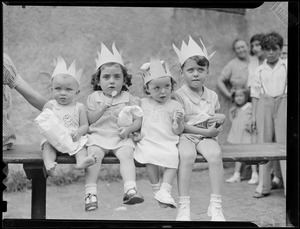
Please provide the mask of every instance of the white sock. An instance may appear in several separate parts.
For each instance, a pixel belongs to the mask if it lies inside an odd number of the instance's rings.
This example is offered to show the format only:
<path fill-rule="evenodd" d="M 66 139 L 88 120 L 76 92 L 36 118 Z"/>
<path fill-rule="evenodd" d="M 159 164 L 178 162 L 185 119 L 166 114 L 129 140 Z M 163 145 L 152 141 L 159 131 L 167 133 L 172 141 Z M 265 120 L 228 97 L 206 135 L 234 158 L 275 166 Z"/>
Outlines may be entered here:
<path fill-rule="evenodd" d="M 127 193 L 128 191 L 128 194 L 134 193 L 137 191 L 134 191 L 137 190 L 136 183 L 135 181 L 128 181 L 124 183 L 124 193 Z M 132 189 L 136 189 L 134 190 Z"/>
<path fill-rule="evenodd" d="M 240 177 L 240 172 L 234 172 L 234 175 L 232 176 L 236 177 Z"/>
<path fill-rule="evenodd" d="M 210 197 L 210 203 L 213 205 L 221 205 L 222 201 L 221 198 L 223 197 L 221 195 L 211 194 Z"/>
<path fill-rule="evenodd" d="M 88 183 L 90 184 L 86 184 L 85 187 L 85 193 L 88 194 L 90 193 L 91 194 L 97 195 L 97 184 L 93 183 Z"/>
<path fill-rule="evenodd" d="M 161 184 L 160 186 L 160 182 L 156 184 L 152 184 L 151 182 L 151 186 L 154 193 L 154 195 L 159 191 Z"/>
<path fill-rule="evenodd" d="M 188 204 L 189 206 L 190 202 L 190 196 L 179 196 L 179 202 L 178 200 L 179 205 Z"/>
<path fill-rule="evenodd" d="M 273 181 L 277 183 L 277 185 L 280 181 L 280 179 L 278 177 L 274 176 L 273 179 Z"/>
<path fill-rule="evenodd" d="M 166 190 L 167 192 L 171 193 L 172 187 L 173 186 L 165 182 L 164 181 L 161 185 L 160 189 Z"/>

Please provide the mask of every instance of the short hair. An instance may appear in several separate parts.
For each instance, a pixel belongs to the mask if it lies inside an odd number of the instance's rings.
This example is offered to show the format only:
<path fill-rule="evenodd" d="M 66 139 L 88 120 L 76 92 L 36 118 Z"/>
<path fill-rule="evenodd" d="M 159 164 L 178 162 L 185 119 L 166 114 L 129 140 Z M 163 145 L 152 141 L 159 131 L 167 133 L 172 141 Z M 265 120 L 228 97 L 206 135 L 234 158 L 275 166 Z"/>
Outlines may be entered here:
<path fill-rule="evenodd" d="M 259 41 L 261 45 L 263 39 L 265 35 L 262 33 L 258 33 L 260 34 L 256 34 L 251 37 L 250 41 L 250 45 L 255 41 Z M 250 53 L 253 57 L 254 54 L 252 48 L 250 48 Z"/>
<path fill-rule="evenodd" d="M 247 41 L 246 43 L 246 40 L 245 40 L 241 38 L 237 38 L 233 41 L 232 46 L 233 51 L 235 51 L 235 44 L 239 41 L 244 41 L 248 47 Z"/>
<path fill-rule="evenodd" d="M 171 83 L 171 92 L 173 92 L 177 83 L 176 82 L 173 78 L 174 77 L 170 77 Z M 148 89 L 148 85 L 151 80 L 150 81 L 146 83 L 147 84 L 143 86 L 143 90 L 144 94 L 149 95 L 151 94 L 146 90 Z"/>
<path fill-rule="evenodd" d="M 282 49 L 283 45 L 283 38 L 279 33 L 275 32 L 271 32 L 271 33 L 266 34 L 262 40 L 261 45 L 263 50 L 273 48 L 277 45 Z"/>
<path fill-rule="evenodd" d="M 120 66 L 124 77 L 124 84 L 121 90 L 124 91 L 129 91 L 128 87 L 132 85 L 131 81 L 132 77 L 133 76 L 129 73 L 128 69 L 121 65 L 121 64 L 113 62 L 109 62 L 102 65 L 97 69 L 96 73 L 95 73 L 92 75 L 91 84 L 93 88 L 94 91 L 97 91 L 102 90 L 101 86 L 98 85 L 98 84 L 100 80 L 101 71 L 103 68 L 104 67 L 108 67 L 112 66 L 116 64 Z"/>
<path fill-rule="evenodd" d="M 196 55 L 191 57 L 187 58 L 190 59 L 191 59 L 195 61 L 196 61 L 196 63 L 200 66 L 207 66 L 208 69 L 209 67 L 209 62 L 207 58 L 203 56 L 200 56 Z M 185 62 L 184 62 L 181 67 L 181 69 L 183 69 L 185 64 Z"/>

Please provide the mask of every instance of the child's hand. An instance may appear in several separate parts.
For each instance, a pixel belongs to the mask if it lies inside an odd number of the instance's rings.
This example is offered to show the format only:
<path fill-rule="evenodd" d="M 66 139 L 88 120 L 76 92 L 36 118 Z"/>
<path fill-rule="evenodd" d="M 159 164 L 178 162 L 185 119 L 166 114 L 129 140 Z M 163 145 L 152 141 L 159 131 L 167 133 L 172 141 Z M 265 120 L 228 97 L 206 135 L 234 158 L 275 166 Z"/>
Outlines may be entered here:
<path fill-rule="evenodd" d="M 80 135 L 77 131 L 71 134 L 71 135 L 74 142 L 78 141 L 80 139 L 81 135 L 81 133 Z"/>
<path fill-rule="evenodd" d="M 208 124 L 209 126 L 213 124 L 214 123 L 218 123 L 222 125 L 225 121 L 226 117 L 224 114 L 219 113 L 217 114 L 216 114 L 210 118 L 208 120 Z"/>
<path fill-rule="evenodd" d="M 220 133 L 223 128 L 223 126 L 221 125 L 217 128 L 216 129 L 215 125 L 213 125 L 209 127 L 208 126 L 207 133 L 206 137 L 210 137 L 214 138 L 212 137 L 217 137 L 219 133 Z"/>
<path fill-rule="evenodd" d="M 112 106 L 113 98 L 113 97 L 106 99 L 104 105 L 103 105 L 106 109 Z"/>
<path fill-rule="evenodd" d="M 136 142 L 137 142 L 141 140 L 143 136 L 142 136 L 140 132 L 133 132 L 130 134 L 129 135 L 135 143 Z"/>
<path fill-rule="evenodd" d="M 174 113 L 173 120 L 173 127 L 175 130 L 182 121 L 183 121 L 184 115 L 183 111 L 178 110 Z"/>
<path fill-rule="evenodd" d="M 127 127 L 120 127 L 122 128 L 118 128 L 117 131 L 121 131 L 119 133 L 119 137 L 124 139 L 127 138 L 130 133 L 129 132 Z"/>

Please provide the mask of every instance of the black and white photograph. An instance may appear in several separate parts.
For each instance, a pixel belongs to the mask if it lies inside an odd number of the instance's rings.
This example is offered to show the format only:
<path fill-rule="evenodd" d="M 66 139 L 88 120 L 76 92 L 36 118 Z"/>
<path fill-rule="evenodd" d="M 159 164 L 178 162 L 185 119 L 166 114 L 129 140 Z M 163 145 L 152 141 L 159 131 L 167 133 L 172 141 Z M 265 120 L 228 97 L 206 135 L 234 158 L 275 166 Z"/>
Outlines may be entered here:
<path fill-rule="evenodd" d="M 118 1 L 76 1 L 72 2 L 42 1 L 3 1 L 2 5 L 3 97 L 3 172 L 5 176 L 2 186 L 2 224 L 5 228 L 32 227 L 109 227 L 201 227 L 299 227 L 299 217 L 298 110 L 299 94 L 299 2 L 210 2 L 182 1 L 159 3 L 147 1 L 143 4 Z"/>

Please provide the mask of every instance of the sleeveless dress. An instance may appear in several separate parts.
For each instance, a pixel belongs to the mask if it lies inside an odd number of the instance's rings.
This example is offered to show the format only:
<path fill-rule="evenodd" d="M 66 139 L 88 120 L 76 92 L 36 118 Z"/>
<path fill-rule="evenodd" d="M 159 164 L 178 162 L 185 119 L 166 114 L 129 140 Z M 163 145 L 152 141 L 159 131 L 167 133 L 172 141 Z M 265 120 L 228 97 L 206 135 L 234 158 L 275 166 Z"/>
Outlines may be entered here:
<path fill-rule="evenodd" d="M 150 98 L 143 98 L 141 107 L 142 107 L 144 114 L 142 126 L 141 131 L 142 139 L 138 142 L 135 150 L 134 155 L 135 160 L 143 164 L 147 163 L 169 168 L 178 168 L 179 158 L 178 150 L 177 145 L 179 141 L 179 136 L 173 132 L 172 128 L 172 124 L 174 113 L 178 110 L 184 111 L 180 103 L 174 100 L 169 100 L 163 105 L 158 104 L 156 101 Z"/>
<path fill-rule="evenodd" d="M 120 131 L 116 130 L 120 128 L 117 123 L 119 114 L 122 109 L 127 106 L 139 105 L 140 99 L 131 95 L 128 91 L 122 91 L 118 96 L 114 97 L 113 101 L 112 106 L 107 109 L 100 118 L 94 123 L 90 125 L 88 133 L 88 139 L 87 146 L 92 146 L 92 145 L 100 147 L 104 149 L 113 150 L 119 148 L 123 146 L 130 146 L 136 148 L 131 138 L 122 139 L 118 135 Z M 104 95 L 102 91 L 96 91 L 87 97 L 87 111 L 92 112 L 100 108 L 109 98 Z"/>
<path fill-rule="evenodd" d="M 79 122 L 80 118 L 79 115 L 79 111 L 80 107 L 85 105 L 81 103 L 76 102 L 75 106 L 66 106 L 58 104 L 56 100 L 50 100 L 49 103 L 53 105 L 52 110 L 55 115 L 63 126 L 68 130 L 69 134 L 71 134 L 77 131 L 79 127 Z M 75 142 L 71 142 L 70 144 L 74 143 L 74 147 L 72 146 L 68 146 L 70 147 L 63 146 L 63 144 L 67 144 L 67 142 L 61 143 L 61 148 L 77 148 L 72 151 L 73 152 L 68 152 L 69 155 L 73 155 L 83 148 L 87 141 L 87 136 L 85 135 Z M 47 141 L 44 137 L 41 142 L 41 147 Z M 56 140 L 57 139 L 61 138 L 62 139 L 66 137 L 64 136 L 56 136 Z M 58 132 L 56 133 L 60 133 L 62 132 Z M 67 152 L 63 152 L 61 153 L 65 153 Z M 43 111 L 41 114 L 42 115 Z"/>

